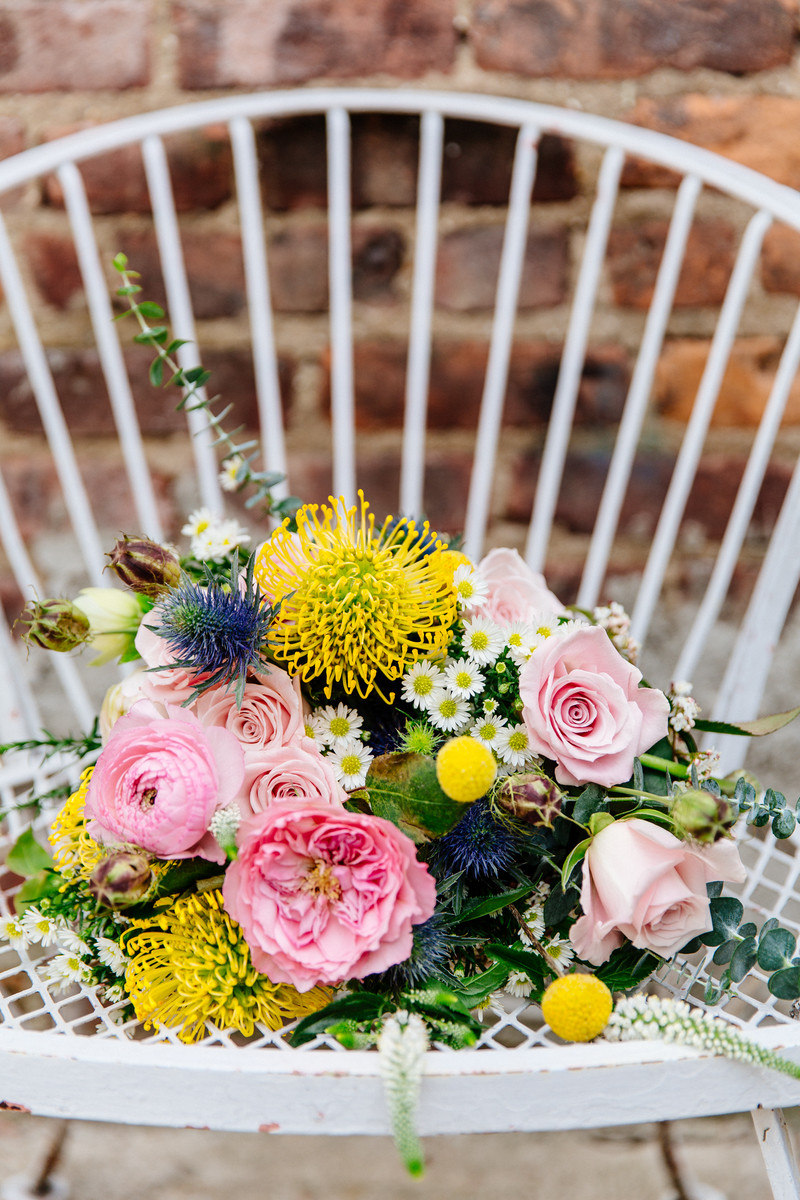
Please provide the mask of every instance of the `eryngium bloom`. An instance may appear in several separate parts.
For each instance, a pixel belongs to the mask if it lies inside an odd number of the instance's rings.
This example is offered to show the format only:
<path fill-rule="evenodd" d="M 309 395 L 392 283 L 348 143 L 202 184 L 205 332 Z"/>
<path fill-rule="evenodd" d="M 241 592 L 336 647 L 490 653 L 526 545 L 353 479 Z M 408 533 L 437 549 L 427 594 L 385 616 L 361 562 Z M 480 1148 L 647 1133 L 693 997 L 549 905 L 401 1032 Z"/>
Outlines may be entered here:
<path fill-rule="evenodd" d="M 364 698 L 374 690 L 390 703 L 394 695 L 385 693 L 386 683 L 399 678 L 412 663 L 444 652 L 457 614 L 457 599 L 452 583 L 452 568 L 440 542 L 431 549 L 427 522 L 418 528 L 413 521 L 395 522 L 388 517 L 378 529 L 361 492 L 359 505 L 348 508 L 342 496 L 330 506 L 308 505 L 298 511 L 296 535 L 285 522 L 259 550 L 255 570 L 257 581 L 272 602 L 280 602 L 280 610 L 270 634 L 275 658 L 308 683 L 321 678 L 328 698 L 334 685 Z"/>
<path fill-rule="evenodd" d="M 167 912 L 148 920 L 136 920 L 125 938 L 125 952 L 129 956 L 125 984 L 137 1016 L 148 1027 L 163 1025 L 177 1030 L 179 1039 L 189 1044 L 203 1037 L 207 1020 L 221 1029 L 236 1030 L 249 1037 L 258 1023 L 275 1030 L 292 1020 L 316 1011 L 330 1000 L 330 993 L 317 987 L 301 995 L 290 984 L 275 983 L 255 969 L 239 926 L 223 909 L 220 891 L 208 891 L 179 899 Z"/>

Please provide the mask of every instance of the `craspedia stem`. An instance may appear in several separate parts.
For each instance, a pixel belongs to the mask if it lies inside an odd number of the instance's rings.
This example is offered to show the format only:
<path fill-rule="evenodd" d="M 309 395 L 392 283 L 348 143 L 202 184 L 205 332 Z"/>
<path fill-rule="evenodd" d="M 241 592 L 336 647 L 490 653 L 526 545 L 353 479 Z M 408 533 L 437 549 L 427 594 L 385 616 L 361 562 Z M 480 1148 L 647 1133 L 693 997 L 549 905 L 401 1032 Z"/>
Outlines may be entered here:
<path fill-rule="evenodd" d="M 408 1171 L 412 1176 L 419 1177 L 424 1174 L 424 1156 L 416 1129 L 416 1118 L 425 1054 L 429 1045 L 426 1025 L 419 1015 L 402 1011 L 386 1018 L 378 1039 L 379 1065 L 391 1121 L 395 1145 Z"/>
<path fill-rule="evenodd" d="M 653 996 L 634 996 L 618 1002 L 606 1026 L 606 1036 L 614 1040 L 656 1040 L 690 1046 L 733 1059 L 768 1067 L 800 1080 L 800 1065 L 793 1062 L 760 1045 L 726 1020 L 681 1001 Z"/>

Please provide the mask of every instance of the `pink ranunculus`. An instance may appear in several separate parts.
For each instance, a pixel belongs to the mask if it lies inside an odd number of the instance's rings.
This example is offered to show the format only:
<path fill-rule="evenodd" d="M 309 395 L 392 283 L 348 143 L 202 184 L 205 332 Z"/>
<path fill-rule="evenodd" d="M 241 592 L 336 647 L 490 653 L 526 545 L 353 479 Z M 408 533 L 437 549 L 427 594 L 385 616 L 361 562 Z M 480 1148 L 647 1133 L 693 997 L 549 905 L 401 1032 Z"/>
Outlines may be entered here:
<path fill-rule="evenodd" d="M 164 704 L 181 705 L 191 697 L 197 685 L 204 677 L 175 666 L 175 657 L 166 640 L 154 632 L 152 628 L 160 624 L 159 606 L 155 606 L 145 617 L 135 637 L 135 647 L 149 669 L 142 681 L 142 690 L 149 699 Z"/>
<path fill-rule="evenodd" d="M 201 857 L 223 863 L 226 857 L 208 830 L 214 812 L 232 801 L 239 790 L 244 772 L 243 752 L 232 733 L 220 728 L 204 729 L 196 717 L 185 709 L 169 706 L 164 718 L 155 705 L 142 700 L 116 722 L 95 767 L 87 793 L 86 810 L 89 833 L 102 843 L 133 844 L 161 858 Z"/>
<path fill-rule="evenodd" d="M 480 576 L 489 586 L 489 595 L 480 609 L 480 614 L 502 624 L 518 621 L 530 621 L 536 614 L 545 611 L 561 615 L 567 611 L 555 595 L 547 587 L 543 575 L 531 569 L 516 550 L 505 548 L 497 548 L 490 551 L 481 561 L 478 568 Z"/>
<path fill-rule="evenodd" d="M 638 687 L 642 676 L 638 669 L 622 658 L 603 629 L 595 626 L 552 637 L 536 649 L 520 672 L 519 692 L 524 705 L 522 715 L 533 752 L 556 761 L 556 781 L 569 785 L 594 782 L 607 787 L 625 782 L 632 775 L 634 758 L 666 735 L 670 702 L 660 690 Z"/>
<path fill-rule="evenodd" d="M 280 803 L 242 822 L 238 835 L 239 855 L 226 872 L 223 892 L 226 909 L 241 926 L 255 967 L 276 982 L 292 983 L 301 993 L 316 985 L 362 978 L 405 960 L 412 950 L 412 927 L 433 915 L 436 897 L 435 884 L 425 865 L 417 860 L 413 842 L 388 820 L 319 804 Z"/>
<path fill-rule="evenodd" d="M 743 882 L 746 876 L 735 842 L 725 838 L 701 847 L 680 840 L 662 827 L 637 817 L 608 824 L 593 839 L 584 860 L 580 916 L 570 929 L 570 939 L 578 957 L 595 965 L 605 962 L 626 937 L 637 948 L 649 950 L 668 959 L 695 936 L 712 928 L 706 884 L 711 881 Z"/>
<path fill-rule="evenodd" d="M 237 706 L 236 696 L 232 690 L 219 687 L 207 690 L 195 703 L 194 710 L 205 727 L 216 726 L 227 728 L 237 739 L 245 750 L 285 744 L 305 737 L 299 679 L 292 680 L 286 671 L 275 667 L 259 675 L 258 682 L 250 682 L 245 685 L 241 707 Z"/>
<path fill-rule="evenodd" d="M 287 801 L 295 803 L 321 803 L 342 806 L 348 797 L 338 781 L 330 762 L 324 757 L 311 739 L 305 737 L 285 745 L 276 744 L 264 749 L 245 749 L 244 758 L 245 765 L 243 782 L 237 800 L 243 813 L 264 811 L 275 803 Z"/>

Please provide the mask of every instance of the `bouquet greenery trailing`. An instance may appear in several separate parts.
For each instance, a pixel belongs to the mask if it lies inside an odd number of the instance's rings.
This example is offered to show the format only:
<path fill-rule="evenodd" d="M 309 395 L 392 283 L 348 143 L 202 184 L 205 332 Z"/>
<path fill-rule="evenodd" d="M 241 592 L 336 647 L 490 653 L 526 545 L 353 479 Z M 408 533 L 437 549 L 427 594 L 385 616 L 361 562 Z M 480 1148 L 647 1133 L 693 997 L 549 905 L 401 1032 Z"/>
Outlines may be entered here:
<path fill-rule="evenodd" d="M 72 600 L 37 601 L 24 614 L 28 642 L 62 653 L 89 643 L 103 662 L 115 657 L 135 667 L 104 699 L 96 731 L 70 742 L 51 736 L 0 750 L 71 750 L 84 773 L 53 821 L 47 848 L 26 831 L 8 856 L 7 867 L 27 879 L 0 931 L 16 947 L 37 943 L 54 948 L 41 970 L 55 990 L 79 982 L 148 1027 L 173 1029 L 187 1043 L 203 1038 L 208 1023 L 245 1035 L 290 1024 L 295 1046 L 325 1033 L 352 1047 L 379 1046 L 398 1140 L 412 1169 L 421 1163 L 413 1129 L 413 1099 L 428 1042 L 469 1047 L 481 1034 L 477 1013 L 501 990 L 540 1004 L 550 1028 L 567 1040 L 588 1040 L 601 1033 L 613 1011 L 612 993 L 631 993 L 678 951 L 710 946 L 722 971 L 713 1000 L 758 965 L 779 998 L 800 998 L 800 966 L 793 935 L 772 919 L 758 929 L 722 885 L 745 878 L 732 830 L 740 818 L 790 837 L 797 817 L 779 792 L 758 793 L 747 778 L 715 779 L 713 755 L 697 749 L 696 732 L 711 729 L 757 736 L 787 722 L 796 712 L 732 728 L 701 721 L 689 684 L 676 680 L 665 693 L 642 680 L 626 614 L 617 603 L 585 613 L 567 609 L 513 550 L 496 549 L 476 563 L 423 522 L 404 517 L 376 520 L 366 500 L 309 505 L 269 499 L 275 476 L 256 471 L 253 444 L 237 444 L 212 412 L 211 424 L 224 451 L 222 486 L 231 491 L 247 487 L 278 525 L 252 553 L 249 533 L 237 522 L 199 509 L 186 520 L 187 551 L 126 535 L 111 549 L 109 567 L 125 588 L 87 589 Z M 121 294 L 141 326 L 137 339 L 156 348 L 151 382 L 181 386 L 186 404 L 211 408 L 200 393 L 208 374 L 181 370 L 160 308 L 136 299 L 138 286 L 120 256 Z M 685 1011 L 627 1005 L 611 1023 L 619 1037 L 645 1027 L 742 1055 L 740 1043 L 695 1026 Z"/>

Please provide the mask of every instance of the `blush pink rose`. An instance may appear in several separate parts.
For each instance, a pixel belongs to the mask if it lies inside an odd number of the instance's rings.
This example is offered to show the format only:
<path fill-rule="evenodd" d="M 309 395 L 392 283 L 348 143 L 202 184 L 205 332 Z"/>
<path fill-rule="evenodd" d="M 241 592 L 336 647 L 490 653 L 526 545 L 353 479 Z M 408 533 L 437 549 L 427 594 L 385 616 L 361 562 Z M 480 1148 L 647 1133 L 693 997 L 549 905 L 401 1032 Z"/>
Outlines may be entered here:
<path fill-rule="evenodd" d="M 608 825 L 593 838 L 584 860 L 580 916 L 570 929 L 570 939 L 578 957 L 595 965 L 603 964 L 626 937 L 637 948 L 648 950 L 669 959 L 693 937 L 712 928 L 706 884 L 711 881 L 743 882 L 746 876 L 736 844 L 727 837 L 701 847 L 682 841 L 662 827 L 636 817 Z"/>
<path fill-rule="evenodd" d="M 233 690 L 221 688 L 210 689 L 197 700 L 193 708 L 205 727 L 216 726 L 226 728 L 235 736 L 245 750 L 268 747 L 273 744 L 282 745 L 305 737 L 302 703 L 298 679 L 292 680 L 286 671 L 276 667 L 259 675 L 259 681 L 246 683 L 241 706 L 237 706 L 236 698 Z"/>
<path fill-rule="evenodd" d="M 275 803 L 283 802 L 332 804 L 341 807 L 348 797 L 338 781 L 330 763 L 320 752 L 310 738 L 303 738 L 285 745 L 274 745 L 265 749 L 245 749 L 243 783 L 237 798 L 243 813 L 255 813 L 264 811 Z"/>
<path fill-rule="evenodd" d="M 170 649 L 167 641 L 148 627 L 160 624 L 159 606 L 155 606 L 145 617 L 137 632 L 134 642 L 135 647 L 148 668 L 141 682 L 142 693 L 150 700 L 164 704 L 181 705 L 190 698 L 197 685 L 204 677 L 174 666 L 176 657 Z"/>
<path fill-rule="evenodd" d="M 516 550 L 505 548 L 497 548 L 489 552 L 481 561 L 478 568 L 481 578 L 488 584 L 489 592 L 487 599 L 480 608 L 480 614 L 501 624 L 517 621 L 530 621 L 536 614 L 544 611 L 559 614 L 566 613 L 565 607 L 547 587 L 543 575 L 531 569 Z"/>
<path fill-rule="evenodd" d="M 533 752 L 556 761 L 556 781 L 569 785 L 594 782 L 606 787 L 625 782 L 632 775 L 634 758 L 666 735 L 669 707 L 666 695 L 655 689 L 638 687 L 642 674 L 618 653 L 604 629 L 591 627 L 552 637 L 536 649 L 520 672 L 519 692 L 524 705 L 522 715 Z"/>
<path fill-rule="evenodd" d="M 223 893 L 226 910 L 241 926 L 255 967 L 275 982 L 290 983 L 303 993 L 318 984 L 333 984 L 348 979 L 359 979 L 405 960 L 412 950 L 412 927 L 433 915 L 436 898 L 435 884 L 425 865 L 417 860 L 413 842 L 388 820 L 317 804 L 282 803 L 243 821 L 238 833 L 239 855 L 226 871 Z"/>
<path fill-rule="evenodd" d="M 102 843 L 133 844 L 161 858 L 203 857 L 215 862 L 225 862 L 225 854 L 207 831 L 214 812 L 234 800 L 244 774 L 243 752 L 234 736 L 225 729 L 204 729 L 197 718 L 185 709 L 169 706 L 165 718 L 149 701 L 141 701 L 116 722 L 95 767 L 88 789 L 85 810 L 90 834 Z"/>

